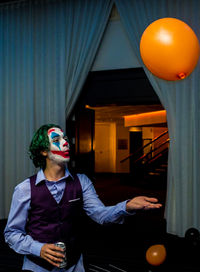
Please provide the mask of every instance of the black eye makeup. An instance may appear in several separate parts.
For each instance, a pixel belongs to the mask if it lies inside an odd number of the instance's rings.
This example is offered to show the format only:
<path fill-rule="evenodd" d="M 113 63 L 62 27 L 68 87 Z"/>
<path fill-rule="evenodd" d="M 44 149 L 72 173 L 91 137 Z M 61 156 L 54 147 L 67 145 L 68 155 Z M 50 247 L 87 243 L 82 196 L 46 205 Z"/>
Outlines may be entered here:
<path fill-rule="evenodd" d="M 64 136 L 63 139 L 68 142 L 69 142 L 69 140 L 67 136 Z"/>
<path fill-rule="evenodd" d="M 56 143 L 54 142 L 59 142 L 60 138 L 61 137 L 54 137 L 52 141 L 52 142 Z"/>

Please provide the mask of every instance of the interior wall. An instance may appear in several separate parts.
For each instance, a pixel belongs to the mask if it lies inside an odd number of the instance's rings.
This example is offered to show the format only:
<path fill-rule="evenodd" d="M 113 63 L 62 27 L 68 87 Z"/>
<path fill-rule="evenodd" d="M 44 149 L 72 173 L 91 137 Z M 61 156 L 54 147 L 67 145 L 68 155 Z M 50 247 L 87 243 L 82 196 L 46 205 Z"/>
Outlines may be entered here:
<path fill-rule="evenodd" d="M 104 123 L 99 122 L 95 122 L 95 144 L 94 148 L 95 152 L 95 172 L 99 173 L 102 172 L 107 173 L 105 172 L 112 173 L 116 172 L 116 124 L 113 122 L 102 122 Z"/>
<path fill-rule="evenodd" d="M 151 127 L 142 127 L 142 132 L 143 146 L 144 146 L 150 142 L 153 138 L 154 136 L 153 132 L 153 128 Z M 146 155 L 149 151 L 150 153 L 151 147 L 151 145 L 148 145 L 145 149 L 144 147 L 144 152 Z"/>
<path fill-rule="evenodd" d="M 160 134 L 165 132 L 167 129 L 167 127 L 155 127 L 153 130 L 154 138 L 159 136 Z M 169 135 L 168 137 L 168 133 L 162 137 L 155 142 L 154 144 L 154 148 L 158 147 L 159 146 L 163 143 L 164 143 L 164 141 L 168 139 Z M 159 152 L 165 148 L 166 148 L 166 145 L 163 145 L 160 149 L 159 147 L 159 151 L 158 149 L 157 152 Z M 155 153 L 156 154 L 156 150 Z"/>
<path fill-rule="evenodd" d="M 124 159 L 125 157 L 129 155 L 130 144 L 129 137 L 129 129 L 124 127 L 123 122 L 96 122 L 95 125 L 95 172 L 99 173 L 103 172 L 116 173 L 129 173 L 129 162 L 128 160 L 123 163 L 120 163 L 120 160 Z"/>
<path fill-rule="evenodd" d="M 127 157 L 130 153 L 130 127 L 124 127 L 124 124 L 120 120 L 115 122 L 95 122 L 95 172 L 100 173 L 130 173 L 130 164 L 128 159 L 122 163 L 119 162 Z M 147 144 L 157 137 L 162 133 L 167 130 L 167 127 L 142 127 L 142 132 L 143 146 Z M 150 152 L 150 151 L 158 146 L 165 140 L 168 138 L 168 134 L 167 134 L 159 140 L 152 144 L 147 146 L 144 150 L 145 155 Z M 163 146 L 163 150 L 164 148 L 167 146 Z M 161 150 L 159 147 L 159 153 Z"/>
<path fill-rule="evenodd" d="M 124 124 L 120 122 L 118 122 L 116 128 L 116 172 L 119 173 L 129 173 L 130 169 L 130 165 L 129 160 L 124 161 L 126 162 L 120 163 L 120 161 L 129 155 L 130 145 L 129 128 L 124 127 Z"/>
<path fill-rule="evenodd" d="M 167 130 L 167 127 L 144 127 L 142 128 L 143 146 L 147 144 L 152 140 L 157 137 L 165 131 Z M 166 135 L 160 138 L 160 140 L 158 139 L 154 144 L 153 142 L 151 147 L 151 145 L 147 146 L 144 150 L 144 153 L 146 153 L 150 152 L 152 146 L 152 149 L 154 149 L 158 146 L 165 140 L 167 140 L 168 136 L 168 134 L 166 134 Z M 161 150 L 160 148 L 159 151 Z"/>
<path fill-rule="evenodd" d="M 90 71 L 110 70 L 117 69 L 121 69 L 141 67 L 141 65 L 138 60 L 134 53 L 129 40 L 120 20 L 120 16 L 116 16 L 114 20 L 110 20 L 107 27 L 98 51 L 92 67 Z"/>

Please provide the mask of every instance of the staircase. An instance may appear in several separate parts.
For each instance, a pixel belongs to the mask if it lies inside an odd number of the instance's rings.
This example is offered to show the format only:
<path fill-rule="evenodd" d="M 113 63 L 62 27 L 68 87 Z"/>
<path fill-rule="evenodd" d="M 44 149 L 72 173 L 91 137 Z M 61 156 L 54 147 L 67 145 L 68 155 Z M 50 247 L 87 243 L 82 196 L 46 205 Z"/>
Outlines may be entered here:
<path fill-rule="evenodd" d="M 121 159 L 121 163 L 130 158 L 132 162 L 131 167 L 131 176 L 139 180 L 146 180 L 144 181 L 159 179 L 166 180 L 167 175 L 168 159 L 169 140 L 168 135 L 168 130 L 166 130 L 147 144 L 138 149 L 135 153 L 131 154 L 122 160 Z M 149 146 L 151 147 L 149 152 L 148 153 L 144 153 L 145 148 L 147 147 Z M 138 156 L 138 154 L 142 154 L 143 155 Z"/>

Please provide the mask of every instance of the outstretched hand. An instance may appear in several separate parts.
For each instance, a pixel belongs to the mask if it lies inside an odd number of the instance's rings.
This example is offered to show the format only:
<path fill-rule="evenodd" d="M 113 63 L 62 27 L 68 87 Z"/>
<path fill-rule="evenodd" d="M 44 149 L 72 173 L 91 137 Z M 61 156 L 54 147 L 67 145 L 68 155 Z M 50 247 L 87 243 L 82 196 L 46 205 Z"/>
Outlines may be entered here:
<path fill-rule="evenodd" d="M 134 197 L 134 198 L 127 202 L 126 207 L 127 212 L 130 212 L 136 210 L 143 210 L 156 209 L 162 207 L 162 204 L 158 203 L 158 199 L 150 197 L 142 196 L 137 196 L 139 197 Z"/>

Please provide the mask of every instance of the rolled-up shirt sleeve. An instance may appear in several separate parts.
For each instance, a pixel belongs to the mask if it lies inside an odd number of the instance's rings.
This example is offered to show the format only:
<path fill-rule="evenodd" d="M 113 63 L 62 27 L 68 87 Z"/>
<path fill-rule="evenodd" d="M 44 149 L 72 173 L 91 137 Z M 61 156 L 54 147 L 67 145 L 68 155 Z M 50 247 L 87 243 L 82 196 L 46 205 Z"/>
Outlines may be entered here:
<path fill-rule="evenodd" d="M 40 256 L 40 252 L 43 245 L 43 243 L 33 240 L 31 236 L 26 234 L 26 230 L 25 229 L 28 216 L 28 212 L 30 207 L 30 183 L 28 179 L 16 186 L 13 194 L 10 211 L 6 227 L 4 233 L 5 240 L 12 249 L 21 254 L 25 255 L 30 254 Z"/>
<path fill-rule="evenodd" d="M 86 175 L 82 174 L 78 174 L 79 179 L 82 187 L 83 195 L 83 207 L 87 215 L 96 222 L 100 224 L 116 223 L 121 224 L 125 221 L 124 220 L 125 216 L 133 215 L 135 213 L 128 213 L 126 210 L 126 206 L 127 200 L 126 200 L 117 204 L 113 206 L 105 206 L 98 196 L 92 182 L 91 181 Z"/>

